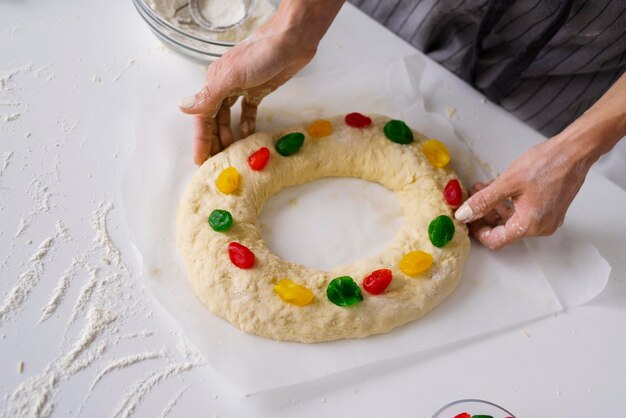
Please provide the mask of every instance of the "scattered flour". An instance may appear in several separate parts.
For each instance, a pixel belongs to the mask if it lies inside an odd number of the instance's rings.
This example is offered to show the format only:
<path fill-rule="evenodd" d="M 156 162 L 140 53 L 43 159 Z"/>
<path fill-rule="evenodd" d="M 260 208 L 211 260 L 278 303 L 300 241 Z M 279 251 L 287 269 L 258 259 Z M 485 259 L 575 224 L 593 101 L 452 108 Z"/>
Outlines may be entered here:
<path fill-rule="evenodd" d="M 123 398 L 111 417 L 121 417 L 126 418 L 133 414 L 136 408 L 146 395 L 157 385 L 163 381 L 196 367 L 205 364 L 203 356 L 182 336 L 177 348 L 184 358 L 184 361 L 150 372 L 145 375 L 127 390 L 123 396 Z"/>
<path fill-rule="evenodd" d="M 42 366 L 31 360 L 26 375 L 15 376 L 19 381 L 2 380 L 3 389 L 0 398 L 0 417 L 32 417 L 45 418 L 54 415 L 65 416 L 67 411 L 55 411 L 60 391 L 78 373 L 93 373 L 93 386 L 104 387 L 103 382 L 117 370 L 123 370 L 142 361 L 161 359 L 166 364 L 149 376 L 142 376 L 124 398 L 123 417 L 131 414 L 149 393 L 162 382 L 181 374 L 202 362 L 188 350 L 171 356 L 164 350 L 151 350 L 128 357 L 120 357 L 114 349 L 117 345 L 132 344 L 131 339 L 147 337 L 155 333 L 149 329 L 131 333 L 131 321 L 136 326 L 138 318 L 145 321 L 152 314 L 148 307 L 139 300 L 129 301 L 130 295 L 142 291 L 112 240 L 107 229 L 107 218 L 114 205 L 104 202 L 94 212 L 91 220 L 93 243 L 82 249 L 73 240 L 63 220 L 49 214 L 54 208 L 61 191 L 56 185 L 59 180 L 59 154 L 48 159 L 55 166 L 49 171 L 38 174 L 30 183 L 24 181 L 26 195 L 32 200 L 30 210 L 16 222 L 17 231 L 13 237 L 8 233 L 2 237 L 10 242 L 0 264 L 0 270 L 16 255 L 16 250 L 22 246 L 30 257 L 22 263 L 12 276 L 1 271 L 4 281 L 9 287 L 0 300 L 0 328 L 4 327 L 0 340 L 4 344 L 11 344 L 12 324 L 28 330 L 27 315 L 21 315 L 22 323 L 8 324 L 22 311 L 33 305 L 41 294 L 34 294 L 47 283 L 50 295 L 44 295 L 37 327 L 51 327 L 45 321 L 54 315 L 65 315 L 66 331 L 57 349 L 51 344 L 45 348 L 49 361 Z M 29 105 L 22 102 L 23 89 L 16 85 L 22 75 L 47 83 L 55 78 L 51 64 L 35 67 L 31 63 L 0 68 L 0 106 L 10 106 L 16 109 L 3 110 L 0 121 L 11 122 L 26 115 Z M 42 232 L 39 222 L 49 220 L 50 237 L 22 237 L 31 225 L 37 225 L 37 232 Z M 15 167 L 15 152 L 4 149 L 0 164 L 0 175 Z M 75 132 L 78 121 L 65 116 L 59 118 L 57 123 L 66 137 Z M 24 373 L 25 361 L 15 357 L 8 359 L 17 365 L 7 368 L 3 376 L 9 376 L 12 368 L 14 373 Z M 58 275 L 47 272 L 60 262 L 66 262 L 64 273 Z M 86 272 L 87 282 L 78 290 L 75 278 Z M 51 152 L 43 141 L 30 151 Z M 132 59 L 117 75 L 116 80 L 135 63 Z M 39 244 L 35 251 L 27 245 L 33 241 L 25 238 L 33 238 Z M 67 313 L 59 309 L 65 302 L 70 309 Z M 182 395 L 182 391 L 171 403 L 170 410 Z M 59 139 L 54 139 L 53 147 L 60 147 Z M 66 260 L 60 259 L 60 254 L 70 254 Z M 22 337 L 15 343 L 30 343 Z M 30 132 L 24 132 L 24 138 L 32 137 Z M 25 147 L 34 147 L 33 143 L 25 142 Z M 99 363 L 105 366 L 98 369 L 94 366 Z M 21 167 L 29 167 L 30 160 Z M 13 349 L 6 352 L 18 354 Z M 0 201 L 7 201 L 2 194 Z M 92 392 L 87 385 L 85 391 Z"/>
<path fill-rule="evenodd" d="M 128 334 L 126 334 L 120 337 L 122 339 L 126 339 L 139 338 L 137 337 L 143 338 L 148 337 L 154 335 L 154 331 L 148 330 L 147 329 L 142 331 Z"/>
<path fill-rule="evenodd" d="M 113 79 L 113 81 L 118 81 L 121 77 L 129 68 L 135 64 L 135 60 L 134 59 L 130 59 L 127 63 L 118 73 Z M 94 78 L 94 81 L 96 81 L 100 81 L 99 76 L 98 78 L 96 75 Z M 97 80 L 96 79 L 96 77 L 97 77 Z"/>
<path fill-rule="evenodd" d="M 14 238 L 18 238 L 23 235 L 30 225 L 35 217 L 39 214 L 49 212 L 51 208 L 50 201 L 51 193 L 48 185 L 44 185 L 42 178 L 43 176 L 32 179 L 29 185 L 30 187 L 26 192 L 35 203 L 39 203 L 29 213 L 20 219 Z"/>
<path fill-rule="evenodd" d="M 171 412 L 173 408 L 177 403 L 183 394 L 189 389 L 191 385 L 187 385 L 178 391 L 161 412 L 159 416 L 159 418 L 165 418 L 170 415 Z"/>
<path fill-rule="evenodd" d="M 8 123 L 16 120 L 21 116 L 21 113 L 11 113 L 13 114 L 5 115 L 4 117 L 4 121 Z"/>
<path fill-rule="evenodd" d="M 17 89 L 13 87 L 14 76 L 31 72 L 33 65 L 31 64 L 25 64 L 4 68 L 0 68 L 0 105 L 5 106 L 19 107 L 22 103 L 20 98 L 16 94 Z M 4 121 L 8 122 L 16 119 L 20 116 L 19 112 L 4 117 Z"/>
<path fill-rule="evenodd" d="M 450 107 L 446 107 L 445 112 L 448 119 L 458 119 L 458 115 L 457 110 L 455 107 L 448 106 Z"/>
<path fill-rule="evenodd" d="M 48 364 L 15 387 L 3 400 L 0 417 L 28 417 L 47 418 L 53 414 L 58 393 L 64 383 L 80 372 L 88 370 L 91 365 L 106 358 L 115 346 L 127 339 L 152 335 L 153 331 L 147 329 L 129 334 L 120 334 L 121 329 L 127 318 L 147 318 L 151 312 L 144 306 L 127 302 L 130 287 L 134 285 L 131 276 L 131 270 L 121 257 L 120 251 L 111 240 L 107 227 L 107 217 L 113 207 L 111 203 L 103 203 L 93 214 L 91 221 L 94 235 L 92 246 L 73 257 L 69 266 L 58 281 L 47 304 L 42 309 L 40 324 L 56 312 L 60 304 L 67 297 L 75 276 L 83 269 L 91 274 L 76 296 L 76 300 L 68 321 L 66 334 L 56 356 Z M 141 376 L 135 383 L 127 388 L 114 414 L 125 417 L 130 416 L 150 392 L 161 383 L 203 364 L 203 358 L 187 343 L 182 340 L 177 349 L 182 360 L 171 357 L 163 347 L 160 351 L 148 351 L 124 357 L 111 357 L 106 365 L 95 372 L 93 382 L 87 393 L 87 399 L 94 388 L 115 371 L 125 369 L 144 361 L 162 359 L 168 364 Z M 43 240 L 31 257 L 0 309 L 0 328 L 9 315 L 20 307 L 45 274 L 44 263 L 56 245 L 70 245 L 70 241 L 65 238 L 63 222 L 57 221 L 56 233 L 51 237 Z M 74 334 L 68 334 L 73 322 L 81 325 Z M 170 403 L 172 408 L 182 394 L 182 390 Z M 109 264 L 93 265 L 103 259 L 110 260 Z M 19 372 L 23 371 L 23 361 L 17 365 Z M 78 408 L 82 411 L 84 401 Z"/>
<path fill-rule="evenodd" d="M 14 153 L 14 151 L 8 151 L 10 152 L 5 152 L 3 156 L 2 170 L 0 171 L 0 175 L 7 169 L 10 163 L 12 157 Z"/>
<path fill-rule="evenodd" d="M 75 276 L 77 271 L 85 264 L 85 258 L 81 256 L 73 258 L 70 268 L 68 268 L 58 282 L 53 291 L 53 295 L 47 305 L 42 310 L 42 315 L 39 321 L 41 323 L 50 317 L 57 309 L 63 299 L 69 288 L 71 279 Z"/>
<path fill-rule="evenodd" d="M 111 363 L 100 371 L 92 384 L 90 389 L 93 390 L 100 380 L 105 377 L 110 373 L 116 370 L 124 369 L 135 364 L 145 361 L 149 360 L 162 358 L 166 356 L 167 352 L 163 349 L 158 352 L 149 352 L 149 351 L 142 353 L 125 357 L 122 358 Z"/>
<path fill-rule="evenodd" d="M 107 327 L 109 325 L 118 318 L 117 314 L 109 310 L 93 306 L 88 312 L 86 318 L 86 324 L 81 333 L 72 350 L 61 359 L 61 366 L 65 369 L 69 369 L 70 367 L 74 367 L 77 359 L 95 340 Z"/>
<path fill-rule="evenodd" d="M 56 229 L 57 235 L 61 238 L 66 242 L 72 241 L 71 240 L 71 238 L 67 229 L 62 220 L 59 218 L 58 220 L 57 218 Z"/>
<path fill-rule="evenodd" d="M 95 267 L 90 267 L 90 276 L 85 282 L 83 286 L 80 291 L 79 296 L 75 304 L 70 318 L 68 324 L 68 326 L 72 324 L 77 319 L 79 315 L 83 314 L 88 302 L 91 297 L 94 290 L 98 284 L 99 277 L 98 276 L 99 268 Z"/>
<path fill-rule="evenodd" d="M 13 313 L 21 307 L 24 302 L 28 297 L 30 293 L 39 282 L 44 271 L 44 263 L 47 256 L 53 247 L 55 242 L 54 237 L 48 237 L 39 246 L 38 250 L 32 255 L 26 268 L 19 276 L 16 285 L 10 290 L 8 295 L 0 307 L 0 326 L 8 319 L 9 315 Z"/>
<path fill-rule="evenodd" d="M 132 415 L 135 411 L 137 407 L 148 393 L 157 385 L 163 381 L 180 374 L 193 368 L 197 364 L 185 361 L 151 372 L 145 377 L 137 382 L 128 389 L 123 396 L 122 400 L 112 415 L 112 417 L 121 417 L 126 418 Z"/>
<path fill-rule="evenodd" d="M 23 73 L 30 72 L 33 66 L 32 64 L 24 64 L 12 68 L 0 69 L 0 90 L 5 90 L 5 91 L 10 89 L 9 84 L 14 76 Z"/>
<path fill-rule="evenodd" d="M 114 266 L 126 272 L 130 271 L 129 270 L 128 266 L 121 261 L 121 256 L 118 248 L 113 243 L 109 235 L 106 223 L 106 219 L 109 213 L 113 208 L 113 204 L 110 202 L 100 204 L 99 210 L 95 212 L 92 218 L 91 225 L 96 232 L 96 236 L 93 243 L 98 247 L 104 249 L 107 258 L 113 261 Z"/>

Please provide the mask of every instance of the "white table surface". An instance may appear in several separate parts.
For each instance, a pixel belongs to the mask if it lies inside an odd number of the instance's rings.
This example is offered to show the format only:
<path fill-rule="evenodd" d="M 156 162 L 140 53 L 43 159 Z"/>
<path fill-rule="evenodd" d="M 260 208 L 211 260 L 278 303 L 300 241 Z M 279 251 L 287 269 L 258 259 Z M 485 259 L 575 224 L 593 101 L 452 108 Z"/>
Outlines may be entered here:
<path fill-rule="evenodd" d="M 87 273 L 77 274 L 54 316 L 37 326 L 42 309 L 73 256 L 93 245 L 94 233 L 89 220 L 102 202 L 114 204 L 107 221 L 108 230 L 124 261 L 137 271 L 138 265 L 129 242 L 120 201 L 120 184 L 134 137 L 134 108 L 139 102 L 170 103 L 174 109 L 178 99 L 194 92 L 202 83 L 204 69 L 163 49 L 128 1 L 104 2 L 77 1 L 33 2 L 11 0 L 0 3 L 0 71 L 25 66 L 9 83 L 14 104 L 0 102 L 0 269 L 2 300 L 32 262 L 28 261 L 42 241 L 53 234 L 60 219 L 72 239 L 66 242 L 59 233 L 38 280 L 22 307 L 0 324 L 0 412 L 10 404 L 9 397 L 22 382 L 38 376 L 49 376 L 68 347 L 62 345 L 64 332 L 70 341 L 79 337 L 80 325 L 66 330 L 69 316 Z M 137 416 L 303 417 L 362 416 L 428 417 L 442 405 L 460 398 L 483 398 L 503 405 L 520 417 L 624 416 L 626 408 L 626 221 L 623 215 L 626 193 L 592 172 L 570 212 L 570 222 L 587 235 L 614 268 L 609 285 L 601 296 L 585 306 L 479 340 L 460 348 L 393 362 L 292 387 L 239 398 L 208 365 L 187 364 L 175 327 L 145 289 L 137 273 L 126 274 L 125 296 L 116 301 L 124 315 L 116 322 L 105 348 L 81 371 L 61 375 L 51 384 L 47 403 L 54 416 L 112 416 L 125 395 L 153 370 L 184 364 L 182 370 L 151 383 L 132 411 Z M 443 113 L 448 105 L 457 108 L 456 129 L 464 139 L 516 137 L 516 153 L 541 140 L 540 136 L 494 105 L 481 103 L 479 94 L 429 60 L 425 83 L 428 109 Z M 414 49 L 347 4 L 320 46 L 317 57 L 304 71 L 311 72 L 384 62 L 414 53 Z M 166 356 L 110 372 L 92 392 L 88 389 L 101 369 L 127 355 L 165 350 Z M 117 268 L 104 262 L 97 266 L 104 274 Z M 17 371 L 18 362 L 24 361 L 23 374 Z M 502 155 L 502 166 L 514 156 Z M 5 121 L 7 116 L 19 113 L 18 119 Z M 130 334 L 150 330 L 149 336 Z M 20 221 L 27 225 L 19 235 Z"/>

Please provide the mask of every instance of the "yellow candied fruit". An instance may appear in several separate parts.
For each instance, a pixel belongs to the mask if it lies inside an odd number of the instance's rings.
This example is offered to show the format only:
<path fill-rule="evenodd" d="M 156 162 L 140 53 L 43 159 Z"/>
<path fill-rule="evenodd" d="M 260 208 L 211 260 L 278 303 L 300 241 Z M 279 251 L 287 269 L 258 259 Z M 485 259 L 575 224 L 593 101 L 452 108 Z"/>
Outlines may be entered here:
<path fill-rule="evenodd" d="M 216 186 L 222 193 L 226 194 L 230 194 L 234 193 L 237 189 L 239 185 L 239 174 L 237 170 L 233 167 L 228 167 L 221 172 L 218 177 L 216 181 Z"/>
<path fill-rule="evenodd" d="M 331 122 L 327 120 L 320 119 L 311 123 L 306 129 L 307 133 L 312 137 L 317 138 L 321 138 L 329 135 L 333 132 L 333 128 Z"/>
<path fill-rule="evenodd" d="M 401 271 L 406 274 L 410 276 L 416 275 L 425 271 L 432 265 L 433 261 L 432 255 L 428 253 L 419 250 L 417 251 L 412 251 L 405 254 L 400 262 L 399 266 Z"/>
<path fill-rule="evenodd" d="M 290 279 L 283 279 L 277 283 L 274 287 L 275 292 L 286 302 L 292 304 L 299 306 L 305 306 L 312 302 L 314 296 L 311 290 L 304 286 L 293 283 Z"/>
<path fill-rule="evenodd" d="M 424 142 L 422 146 L 422 150 L 430 162 L 434 167 L 441 168 L 445 167 L 450 161 L 450 154 L 448 149 L 445 144 L 435 139 L 431 139 Z"/>

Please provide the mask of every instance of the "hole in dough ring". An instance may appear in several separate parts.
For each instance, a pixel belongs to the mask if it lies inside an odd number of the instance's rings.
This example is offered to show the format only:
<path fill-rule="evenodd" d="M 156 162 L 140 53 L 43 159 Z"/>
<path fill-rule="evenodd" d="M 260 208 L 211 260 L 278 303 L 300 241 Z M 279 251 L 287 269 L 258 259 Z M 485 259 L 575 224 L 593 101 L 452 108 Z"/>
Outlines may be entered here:
<path fill-rule="evenodd" d="M 452 168 L 434 168 L 421 151 L 421 143 L 428 138 L 414 131 L 415 141 L 406 145 L 392 142 L 384 136 L 383 127 L 389 118 L 374 114 L 372 126 L 360 129 L 347 126 L 341 116 L 327 119 L 334 125 L 332 134 L 323 138 L 310 138 L 304 125 L 272 133 L 260 132 L 232 145 L 224 151 L 208 160 L 198 169 L 183 196 L 177 214 L 177 239 L 188 277 L 197 296 L 211 311 L 246 332 L 278 340 L 305 342 L 309 343 L 361 337 L 385 332 L 421 317 L 450 295 L 458 284 L 469 249 L 467 226 L 454 220 L 456 231 L 452 240 L 442 248 L 433 247 L 428 236 L 428 224 L 442 213 L 453 218 L 453 211 L 446 202 L 442 191 L 449 180 L 456 177 Z M 379 254 L 336 268 L 329 272 L 316 270 L 283 260 L 271 252 L 262 238 L 257 219 L 266 200 L 284 188 L 324 177 L 354 177 L 380 183 L 396 193 L 404 214 L 403 225 L 388 247 Z M 376 296 L 362 290 L 364 301 L 349 307 L 340 307 L 329 301 L 326 295 L 327 284 L 335 277 L 349 275 L 360 287 L 364 278 L 373 271 L 383 268 L 393 270 L 393 280 L 385 292 Z M 312 289 L 314 301 L 303 307 L 286 303 L 274 291 L 274 285 L 284 277 Z M 412 277 L 404 274 L 398 267 L 403 255 L 412 250 L 423 250 L 433 255 L 433 264 L 427 271 Z M 251 249 L 256 257 L 254 268 L 247 270 L 239 269 L 230 262 L 227 247 L 234 240 Z M 290 132 L 301 132 L 306 136 L 302 148 L 292 156 L 282 157 L 273 147 L 279 138 Z M 239 188 L 234 194 L 223 194 L 216 188 L 215 181 L 220 172 L 231 165 L 241 174 Z M 233 218 L 233 226 L 227 232 L 216 232 L 207 223 L 207 217 L 215 209 L 229 210 Z M 264 146 L 271 150 L 271 158 L 263 171 L 252 171 L 247 162 L 249 155 Z"/>

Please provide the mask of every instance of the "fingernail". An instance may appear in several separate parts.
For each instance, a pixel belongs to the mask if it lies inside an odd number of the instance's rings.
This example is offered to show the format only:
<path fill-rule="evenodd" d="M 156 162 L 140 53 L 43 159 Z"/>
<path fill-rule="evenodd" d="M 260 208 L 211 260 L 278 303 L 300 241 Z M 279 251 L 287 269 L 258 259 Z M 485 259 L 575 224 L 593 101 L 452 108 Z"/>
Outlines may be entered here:
<path fill-rule="evenodd" d="M 179 107 L 183 109 L 189 109 L 195 106 L 196 104 L 196 100 L 195 96 L 189 96 L 189 97 L 182 99 L 179 103 Z"/>
<path fill-rule="evenodd" d="M 466 203 L 464 203 L 455 213 L 454 215 L 456 219 L 462 222 L 465 222 L 472 218 L 473 214 L 473 212 L 470 206 Z"/>

